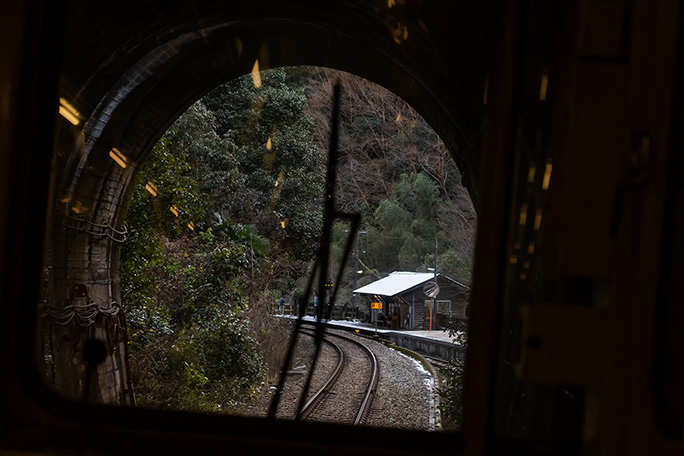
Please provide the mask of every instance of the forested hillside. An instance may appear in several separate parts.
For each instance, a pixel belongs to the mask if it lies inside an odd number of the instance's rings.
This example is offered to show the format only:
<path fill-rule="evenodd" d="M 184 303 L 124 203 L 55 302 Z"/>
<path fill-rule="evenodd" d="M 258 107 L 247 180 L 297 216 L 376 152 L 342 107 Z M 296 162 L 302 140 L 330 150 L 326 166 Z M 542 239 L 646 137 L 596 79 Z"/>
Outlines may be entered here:
<path fill-rule="evenodd" d="M 346 74 L 315 68 L 267 70 L 256 76 L 247 75 L 217 87 L 183 114 L 161 138 L 146 162 L 139 169 L 126 220 L 129 236 L 121 251 L 123 300 L 128 318 L 132 368 L 141 405 L 206 410 L 230 410 L 264 380 L 266 385 L 275 378 L 284 331 L 268 314 L 280 297 L 292 300 L 310 273 L 321 227 L 324 172 L 329 136 L 332 87 L 339 79 L 343 88 L 338 184 L 338 207 L 345 212 L 359 212 L 363 217 L 359 259 L 363 272 L 359 285 L 397 270 L 422 270 L 435 264 L 435 244 L 439 271 L 464 283 L 469 283 L 475 214 L 456 167 L 438 137 L 406 103 L 374 84 Z M 343 223 L 336 227 L 333 253 L 339 256 L 346 233 Z M 341 305 L 351 298 L 351 265 L 347 265 L 347 279 L 340 294 Z"/>

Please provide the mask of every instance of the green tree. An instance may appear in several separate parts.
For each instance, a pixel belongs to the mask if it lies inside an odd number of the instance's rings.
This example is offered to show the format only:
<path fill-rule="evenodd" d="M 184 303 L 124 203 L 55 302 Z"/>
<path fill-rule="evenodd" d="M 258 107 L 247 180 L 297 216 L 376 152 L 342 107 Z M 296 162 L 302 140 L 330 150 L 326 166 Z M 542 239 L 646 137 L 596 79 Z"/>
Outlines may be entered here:
<path fill-rule="evenodd" d="M 295 257 L 310 259 L 315 252 L 322 222 L 323 155 L 316 146 L 311 135 L 312 119 L 307 113 L 307 99 L 303 88 L 290 86 L 284 70 L 270 70 L 261 73 L 262 86 L 256 88 L 249 75 L 224 83 L 201 100 L 213 114 L 216 120 L 216 134 L 228 141 L 236 152 L 238 179 L 241 184 L 230 196 L 216 203 L 221 205 L 221 213 L 237 222 L 256 225 L 261 236 L 275 240 Z"/>
<path fill-rule="evenodd" d="M 241 291 L 244 274 L 248 267 L 248 254 L 245 245 L 226 236 L 219 242 L 210 227 L 195 236 L 200 226 L 210 225 L 206 218 L 210 204 L 200 190 L 203 186 L 194 177 L 186 155 L 188 149 L 179 146 L 183 132 L 173 127 L 157 144 L 137 175 L 127 216 L 128 238 L 121 251 L 122 295 L 129 328 L 131 363 L 140 405 L 201 410 L 227 410 L 248 393 L 260 379 L 263 368 L 256 342 L 248 333 L 248 320 L 245 315 L 246 301 Z M 194 109 L 186 116 L 191 119 L 198 114 Z M 233 229 L 239 239 L 239 229 Z"/>
<path fill-rule="evenodd" d="M 436 184 L 423 174 L 403 174 L 389 199 L 381 200 L 374 214 L 374 224 L 368 228 L 367 241 L 368 245 L 369 263 L 375 269 L 386 272 L 397 270 L 417 270 L 430 264 L 428 260 L 433 255 L 436 236 L 443 236 L 439 229 L 437 212 L 439 201 L 439 194 Z"/>

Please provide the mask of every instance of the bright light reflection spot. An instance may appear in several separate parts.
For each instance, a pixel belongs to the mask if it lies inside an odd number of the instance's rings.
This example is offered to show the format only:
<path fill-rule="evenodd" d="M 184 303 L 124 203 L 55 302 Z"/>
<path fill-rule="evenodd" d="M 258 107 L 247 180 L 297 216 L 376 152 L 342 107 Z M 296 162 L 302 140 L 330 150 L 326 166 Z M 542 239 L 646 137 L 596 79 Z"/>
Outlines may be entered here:
<path fill-rule="evenodd" d="M 251 74 L 253 81 L 254 85 L 257 89 L 261 87 L 261 80 L 259 67 L 259 63 L 258 59 L 257 59 L 254 64 Z"/>
<path fill-rule="evenodd" d="M 189 229 L 194 231 L 195 227 L 194 228 L 194 224 L 193 222 L 189 222 L 188 225 L 187 225 Z"/>
<path fill-rule="evenodd" d="M 74 125 L 78 125 L 80 122 L 80 115 L 78 111 L 69 103 L 68 103 L 66 99 L 60 97 L 60 102 L 59 113 L 67 120 Z"/>
<path fill-rule="evenodd" d="M 549 187 L 550 180 L 552 172 L 552 164 L 551 162 L 547 162 L 546 164 L 544 178 L 543 177 L 542 189 L 546 191 Z"/>
<path fill-rule="evenodd" d="M 270 136 L 267 141 L 267 142 L 266 146 L 267 150 L 271 150 L 272 148 L 272 142 Z"/>
<path fill-rule="evenodd" d="M 146 190 L 154 196 L 157 196 L 158 192 L 157 186 L 152 183 L 153 182 L 148 182 L 145 187 Z"/>
<path fill-rule="evenodd" d="M 530 167 L 528 173 L 528 183 L 532 183 L 534 181 L 535 173 L 536 169 L 534 165 Z"/>
<path fill-rule="evenodd" d="M 286 218 L 280 222 L 281 228 L 284 229 L 287 225 L 289 220 L 287 219 L 289 218 Z"/>
<path fill-rule="evenodd" d="M 175 205 L 170 207 L 170 211 L 177 217 L 179 214 L 178 208 Z"/>
<path fill-rule="evenodd" d="M 395 118 L 396 122 L 399 122 L 402 118 L 401 114 L 399 113 L 396 118 L 396 120 Z"/>
<path fill-rule="evenodd" d="M 123 154 L 116 148 L 112 148 L 110 152 L 109 151 L 109 156 L 120 166 L 125 169 L 127 165 L 127 159 L 124 154 Z"/>

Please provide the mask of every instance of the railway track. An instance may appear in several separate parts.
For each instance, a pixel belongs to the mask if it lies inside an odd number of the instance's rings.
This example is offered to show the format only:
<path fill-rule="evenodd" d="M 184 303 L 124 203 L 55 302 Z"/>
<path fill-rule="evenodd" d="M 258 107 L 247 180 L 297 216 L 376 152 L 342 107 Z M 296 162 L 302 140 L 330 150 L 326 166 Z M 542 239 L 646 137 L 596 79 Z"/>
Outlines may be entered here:
<path fill-rule="evenodd" d="M 308 399 L 298 417 L 294 418 L 315 421 L 340 422 L 351 423 L 355 425 L 363 424 L 369 416 L 379 377 L 379 365 L 375 354 L 367 347 L 354 339 L 333 333 L 325 333 L 324 342 L 335 349 L 338 355 L 338 362 L 332 372 L 319 388 Z M 299 333 L 313 337 L 313 333 L 305 330 Z M 365 385 L 360 385 L 360 378 L 365 378 Z"/>

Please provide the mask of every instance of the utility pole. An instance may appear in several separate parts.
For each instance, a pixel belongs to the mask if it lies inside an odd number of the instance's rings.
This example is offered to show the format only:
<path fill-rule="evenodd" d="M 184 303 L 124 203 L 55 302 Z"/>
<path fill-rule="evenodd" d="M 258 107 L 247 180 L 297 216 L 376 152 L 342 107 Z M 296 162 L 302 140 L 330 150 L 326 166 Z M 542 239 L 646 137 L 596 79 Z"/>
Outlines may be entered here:
<path fill-rule="evenodd" d="M 359 269 L 359 239 L 361 234 L 366 234 L 366 231 L 358 231 L 356 235 L 354 253 L 354 272 L 353 277 L 352 300 L 352 306 L 354 309 L 354 318 L 358 318 L 358 298 L 354 291 L 357 287 L 357 277 Z"/>
<path fill-rule="evenodd" d="M 434 260 L 435 264 L 434 265 L 434 281 L 436 285 L 437 283 L 437 275 L 438 253 L 438 239 L 436 236 L 435 241 L 435 255 Z M 430 331 L 433 323 L 432 319 L 436 317 L 435 300 L 433 296 L 431 306 L 432 307 L 431 316 Z"/>

